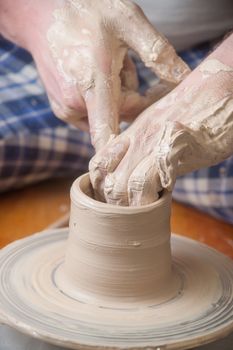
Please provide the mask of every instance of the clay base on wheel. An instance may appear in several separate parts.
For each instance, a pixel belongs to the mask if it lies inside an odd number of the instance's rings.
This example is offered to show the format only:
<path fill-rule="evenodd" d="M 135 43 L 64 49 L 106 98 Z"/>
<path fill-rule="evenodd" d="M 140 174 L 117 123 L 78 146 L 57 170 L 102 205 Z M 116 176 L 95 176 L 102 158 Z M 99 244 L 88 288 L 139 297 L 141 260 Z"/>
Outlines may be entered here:
<path fill-rule="evenodd" d="M 171 242 L 173 259 L 173 280 L 171 284 L 171 289 L 162 296 L 157 295 L 149 300 L 139 302 L 132 299 L 126 302 L 117 301 L 111 306 L 102 304 L 101 300 L 89 298 L 84 296 L 79 299 L 62 291 L 62 272 L 68 229 L 61 229 L 36 234 L 30 237 L 14 242 L 0 251 L 0 321 L 28 334 L 55 344 L 65 346 L 72 349 L 92 349 L 97 348 L 120 349 L 140 349 L 145 348 L 164 349 L 185 349 L 203 344 L 225 336 L 233 330 L 233 263 L 230 259 L 200 243 L 173 234 Z"/>

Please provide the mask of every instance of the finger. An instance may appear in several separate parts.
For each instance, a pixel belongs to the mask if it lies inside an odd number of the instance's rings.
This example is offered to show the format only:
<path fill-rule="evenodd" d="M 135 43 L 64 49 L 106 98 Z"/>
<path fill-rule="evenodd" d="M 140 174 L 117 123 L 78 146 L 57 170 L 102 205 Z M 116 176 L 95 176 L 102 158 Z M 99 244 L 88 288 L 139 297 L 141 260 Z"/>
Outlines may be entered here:
<path fill-rule="evenodd" d="M 130 90 L 137 91 L 139 86 L 139 84 L 136 67 L 132 59 L 127 54 L 125 57 L 123 64 L 123 67 L 120 74 L 122 87 L 126 89 L 126 90 Z"/>
<path fill-rule="evenodd" d="M 122 12 L 122 16 L 117 22 L 117 29 L 122 40 L 131 48 L 137 52 L 146 66 L 150 68 L 163 80 L 176 84 L 180 82 L 189 74 L 190 70 L 180 57 L 176 53 L 173 47 L 169 43 L 167 39 L 153 27 L 139 7 L 136 5 L 126 11 Z"/>
<path fill-rule="evenodd" d="M 134 153 L 136 152 L 136 148 L 138 145 L 134 142 L 131 141 L 127 151 L 122 159 L 118 165 L 113 172 L 108 173 L 105 179 L 104 190 L 105 200 L 110 204 L 128 206 L 128 197 L 127 188 L 128 180 L 133 170 L 137 165 L 140 161 L 143 156 L 140 151 L 138 157 L 135 157 Z"/>
<path fill-rule="evenodd" d="M 86 91 L 83 95 L 86 103 L 90 128 L 91 137 L 94 147 L 98 150 L 106 144 L 109 139 L 110 135 L 119 133 L 119 108 L 121 88 L 120 73 L 123 64 L 123 60 L 126 52 L 126 48 L 118 48 L 112 51 L 111 44 L 106 43 L 106 47 L 95 48 L 95 52 L 93 54 L 93 80 L 94 78 L 93 86 Z M 117 54 L 117 59 L 113 56 Z"/>
<path fill-rule="evenodd" d="M 91 160 L 89 164 L 89 169 L 91 173 L 91 179 L 94 190 L 96 187 L 96 182 L 98 182 L 99 176 L 100 173 L 101 180 L 108 172 L 113 172 L 120 162 L 126 153 L 128 149 L 130 141 L 128 137 L 121 137 L 123 136 L 115 137 L 113 136 L 104 147 L 98 152 L 96 154 Z"/>
<path fill-rule="evenodd" d="M 159 197 L 159 193 L 162 189 L 157 169 L 156 162 L 155 154 L 153 153 L 142 160 L 132 173 L 128 181 L 128 200 L 130 206 L 137 206 L 149 204 L 155 202 Z"/>
<path fill-rule="evenodd" d="M 88 113 L 89 124 L 92 143 L 96 150 L 97 151 L 106 145 L 107 141 L 109 140 L 110 136 L 119 133 L 119 124 L 118 107 L 116 104 L 112 95 L 112 91 L 113 87 L 111 82 L 105 84 L 108 86 L 104 86 L 104 80 L 102 84 L 99 80 L 98 84 L 96 81 L 95 90 L 89 91 L 86 95 L 86 102 Z"/>
<path fill-rule="evenodd" d="M 128 176 L 127 178 L 127 173 L 123 173 L 119 175 L 118 173 L 112 173 L 107 175 L 105 179 L 104 190 L 104 194 L 106 202 L 110 204 L 124 206 L 128 206 L 127 184 Z"/>
<path fill-rule="evenodd" d="M 90 177 L 93 189 L 95 194 L 95 198 L 100 200 L 105 201 L 104 190 L 105 178 L 107 174 L 114 171 L 117 167 L 127 152 L 129 145 L 129 141 L 128 137 L 118 136 L 120 137 L 112 137 L 104 148 L 101 149 L 91 160 L 89 164 Z"/>
<path fill-rule="evenodd" d="M 85 123 L 84 120 L 87 119 L 87 113 L 84 108 L 76 109 L 74 109 L 65 105 L 62 105 L 55 100 L 51 97 L 49 97 L 50 105 L 54 113 L 57 117 L 63 121 L 76 127 L 79 128 L 84 131 L 88 131 L 89 129 L 87 120 Z"/>
<path fill-rule="evenodd" d="M 129 122 L 133 120 L 142 112 L 151 105 L 167 94 L 170 90 L 170 86 L 168 86 L 164 84 L 157 84 L 146 91 L 145 95 L 140 95 L 138 92 L 134 91 L 129 91 L 122 92 L 122 103 L 120 111 L 120 118 L 121 120 Z"/>
<path fill-rule="evenodd" d="M 89 131 L 88 123 L 85 121 L 84 123 L 82 120 L 87 118 L 87 112 L 83 98 L 77 85 L 72 85 L 68 83 L 64 79 L 64 77 L 59 74 L 54 74 L 54 63 L 50 57 L 41 56 L 41 60 L 40 65 L 38 61 L 38 70 L 46 88 L 49 101 L 52 109 L 55 115 L 60 119 L 84 131 Z"/>

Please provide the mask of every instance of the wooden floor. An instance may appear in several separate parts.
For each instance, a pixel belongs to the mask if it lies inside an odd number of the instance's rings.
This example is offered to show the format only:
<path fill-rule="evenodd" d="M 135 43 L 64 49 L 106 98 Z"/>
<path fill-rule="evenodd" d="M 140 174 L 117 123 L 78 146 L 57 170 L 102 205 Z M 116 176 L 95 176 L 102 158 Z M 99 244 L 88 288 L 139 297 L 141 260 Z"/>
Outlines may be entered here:
<path fill-rule="evenodd" d="M 69 189 L 73 179 L 63 179 L 61 180 L 54 180 L 45 182 L 12 192 L 0 196 L 0 221 L 1 225 L 0 238 L 0 247 L 4 246 L 10 242 L 44 229 L 64 215 L 69 212 Z M 173 203 L 172 210 L 172 231 L 179 234 L 201 241 L 233 258 L 233 226 L 224 223 L 214 219 L 193 209 L 184 206 L 177 203 Z"/>

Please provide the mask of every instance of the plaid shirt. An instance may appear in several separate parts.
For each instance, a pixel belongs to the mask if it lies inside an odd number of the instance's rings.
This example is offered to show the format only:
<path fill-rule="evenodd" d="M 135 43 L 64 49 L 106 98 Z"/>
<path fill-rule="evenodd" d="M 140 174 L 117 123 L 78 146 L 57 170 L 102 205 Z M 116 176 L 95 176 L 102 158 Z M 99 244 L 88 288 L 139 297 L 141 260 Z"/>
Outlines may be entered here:
<path fill-rule="evenodd" d="M 89 158 L 93 155 L 93 151 L 88 134 L 75 129 L 56 118 L 51 110 L 47 97 L 30 54 L 22 49 L 0 37 L 0 191 L 4 191 L 54 176 L 61 176 L 69 174 L 74 175 L 87 170 Z"/>
<path fill-rule="evenodd" d="M 22 49 L 0 37 L 0 188 L 1 192 L 52 177 L 71 175 L 76 175 L 82 172 L 86 172 L 88 168 L 88 162 L 94 152 L 88 134 L 78 130 L 56 118 L 50 108 L 47 97 L 30 54 Z M 214 216 L 227 221 L 233 224 L 233 157 L 218 165 L 207 169 L 203 169 L 182 177 L 177 180 L 173 195 L 175 199 L 200 209 Z M 209 44 L 205 44 L 188 51 L 180 52 L 180 56 L 188 63 L 191 68 L 195 68 L 203 59 L 211 48 Z M 154 84 L 155 78 L 138 60 L 137 65 L 141 91 Z"/>

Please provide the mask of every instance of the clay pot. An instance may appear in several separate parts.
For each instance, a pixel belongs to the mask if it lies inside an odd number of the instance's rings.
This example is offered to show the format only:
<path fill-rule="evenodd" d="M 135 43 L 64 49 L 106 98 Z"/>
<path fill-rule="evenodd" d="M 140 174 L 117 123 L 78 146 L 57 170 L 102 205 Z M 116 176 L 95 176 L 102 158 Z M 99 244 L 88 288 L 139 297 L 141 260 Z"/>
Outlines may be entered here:
<path fill-rule="evenodd" d="M 124 207 L 107 204 L 94 200 L 88 173 L 77 179 L 73 184 L 71 190 L 71 211 L 69 235 L 65 259 L 64 271 L 65 279 L 63 286 L 64 292 L 79 300 L 93 299 L 102 300 L 143 300 L 150 299 L 161 293 L 171 278 L 170 222 L 170 207 L 171 197 L 168 192 L 163 192 L 160 199 L 154 203 L 138 207 Z"/>

